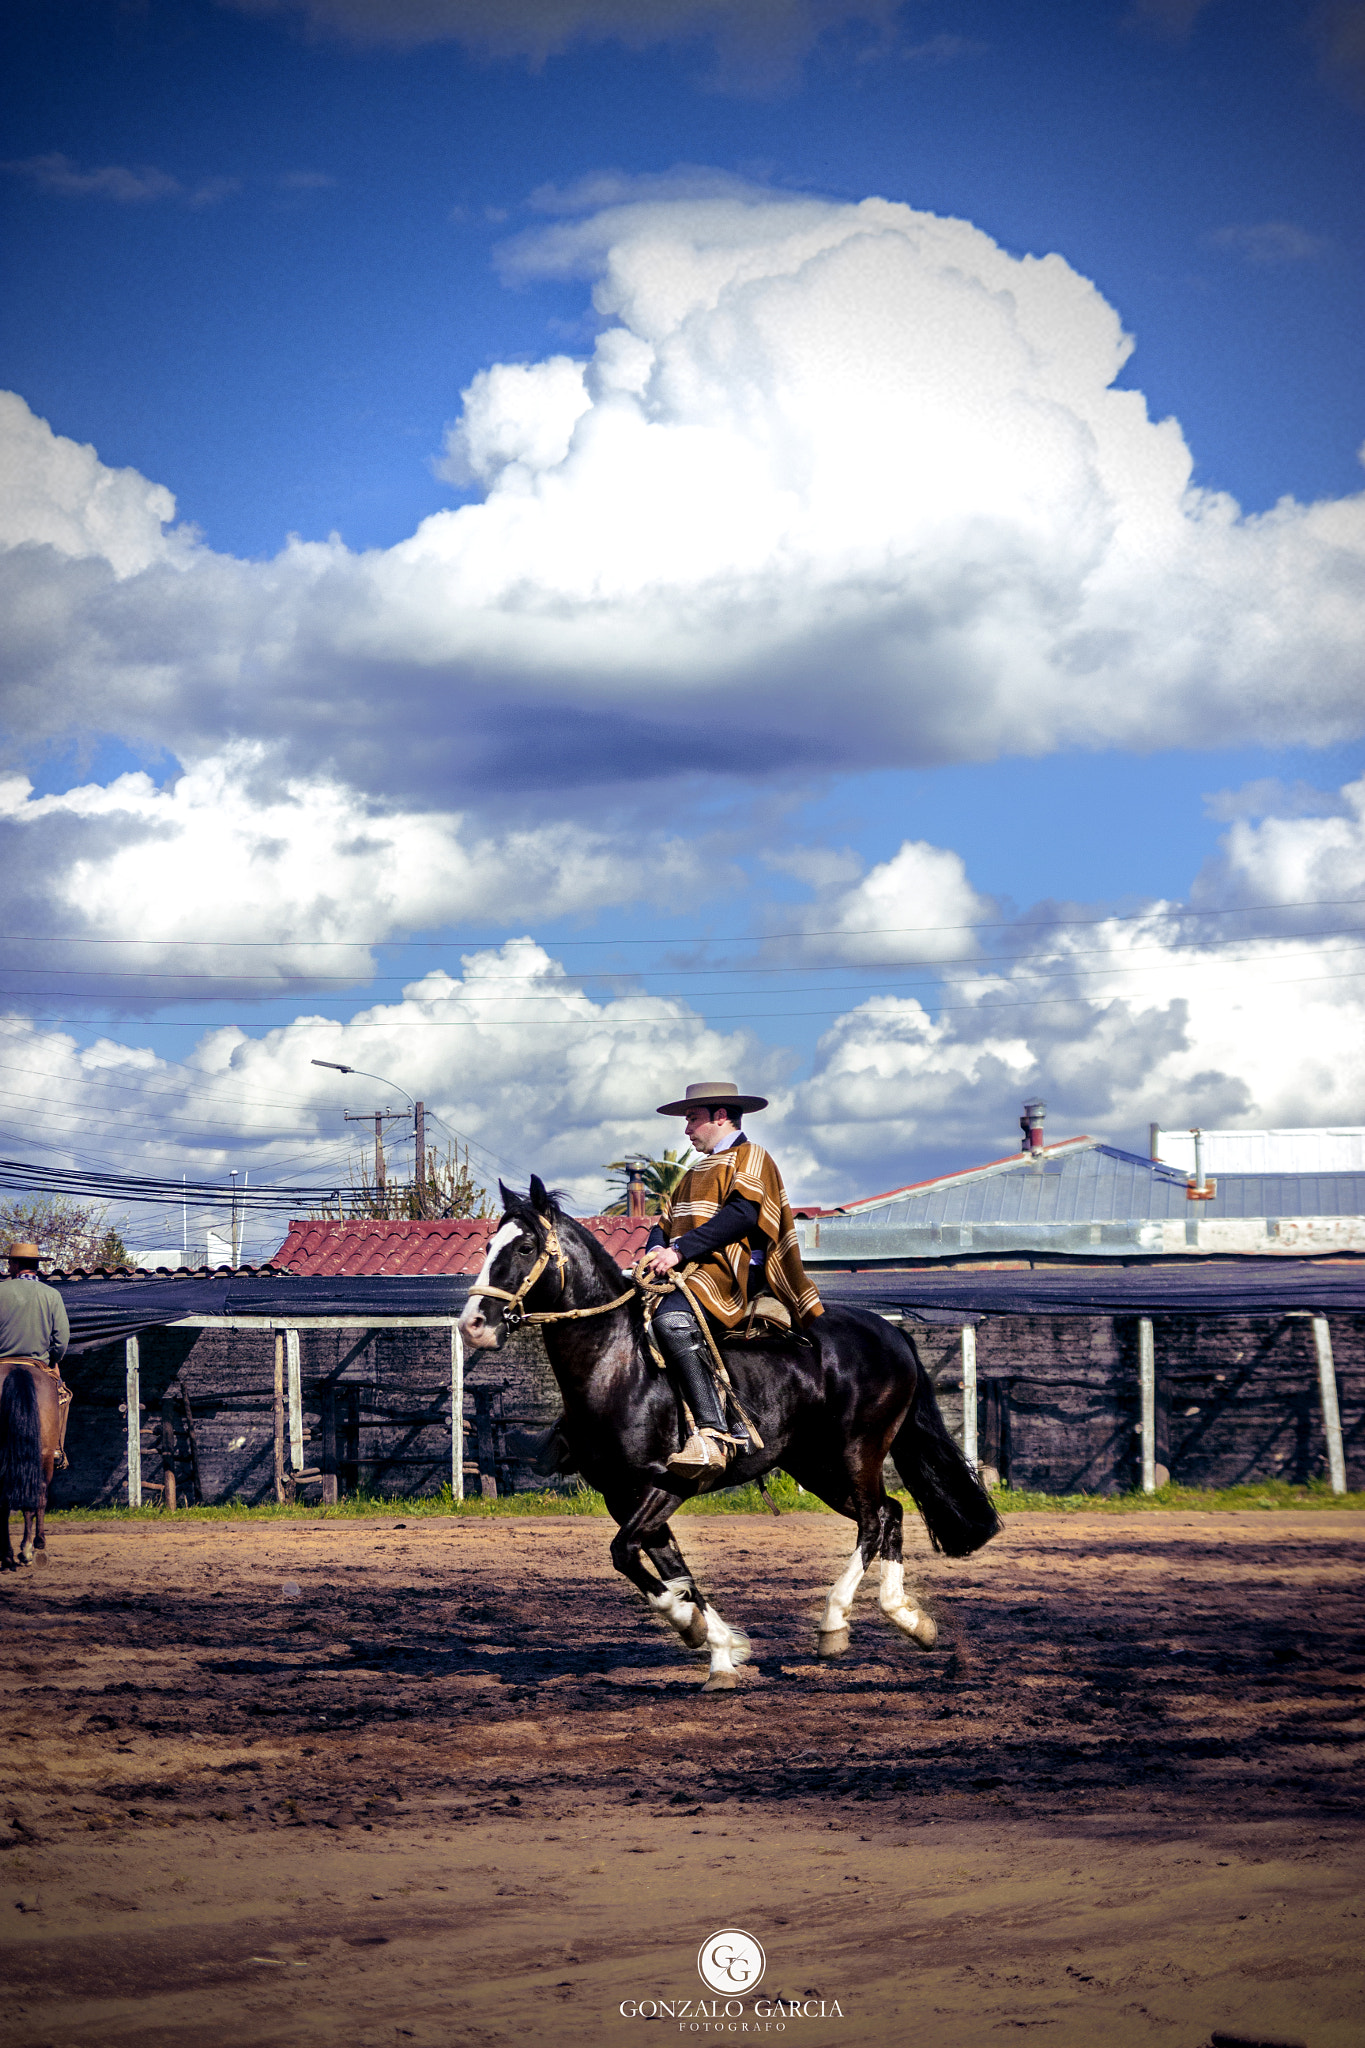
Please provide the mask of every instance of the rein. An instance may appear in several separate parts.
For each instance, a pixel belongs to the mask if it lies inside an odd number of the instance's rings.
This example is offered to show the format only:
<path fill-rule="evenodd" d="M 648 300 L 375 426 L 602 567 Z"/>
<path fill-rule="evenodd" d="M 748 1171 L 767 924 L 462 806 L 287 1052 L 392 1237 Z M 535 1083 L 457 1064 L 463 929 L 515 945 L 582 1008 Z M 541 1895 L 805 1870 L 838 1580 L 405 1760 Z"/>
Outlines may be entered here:
<path fill-rule="evenodd" d="M 507 1304 L 503 1312 L 503 1322 L 509 1328 L 516 1328 L 525 1323 L 538 1324 L 593 1317 L 613 1311 L 633 1299 L 636 1284 L 610 1302 L 572 1309 L 553 1311 L 529 1311 L 522 1307 L 523 1300 L 545 1271 L 552 1255 L 558 1263 L 561 1292 L 567 1281 L 564 1256 L 552 1221 L 547 1220 L 545 1246 L 517 1290 L 513 1292 L 487 1284 L 477 1290 L 480 1295 L 500 1299 Z"/>
<path fill-rule="evenodd" d="M 521 1305 L 554 1257 L 558 1265 L 561 1292 L 566 1284 L 566 1263 L 553 1221 L 547 1218 L 545 1244 L 515 1293 L 486 1283 L 477 1293 L 504 1301 L 503 1321 L 507 1329 L 597 1317 L 621 1308 L 638 1294 L 646 1299 L 646 1342 L 656 1365 L 664 1371 L 664 1361 L 647 1326 L 658 1301 L 676 1290 L 688 1301 L 710 1352 L 719 1381 L 729 1394 L 758 1448 L 764 1448 L 759 1431 L 740 1406 L 722 1353 L 680 1267 L 671 1279 L 659 1283 L 647 1279 L 637 1266 L 629 1289 L 608 1302 L 570 1309 L 531 1312 Z M 774 1513 L 778 1512 L 763 1488 L 765 1498 Z"/>

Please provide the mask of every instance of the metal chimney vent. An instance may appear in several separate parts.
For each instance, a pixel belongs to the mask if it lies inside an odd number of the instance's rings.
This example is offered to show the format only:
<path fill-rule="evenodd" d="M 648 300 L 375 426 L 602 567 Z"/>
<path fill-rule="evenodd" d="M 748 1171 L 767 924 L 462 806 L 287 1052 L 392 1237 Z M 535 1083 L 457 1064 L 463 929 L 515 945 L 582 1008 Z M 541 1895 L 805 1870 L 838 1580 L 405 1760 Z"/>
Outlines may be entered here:
<path fill-rule="evenodd" d="M 1025 1102 L 1024 1112 L 1020 1119 L 1020 1127 L 1024 1134 L 1021 1149 L 1036 1158 L 1042 1155 L 1044 1147 L 1044 1125 L 1046 1114 L 1046 1103 L 1039 1099 Z"/>

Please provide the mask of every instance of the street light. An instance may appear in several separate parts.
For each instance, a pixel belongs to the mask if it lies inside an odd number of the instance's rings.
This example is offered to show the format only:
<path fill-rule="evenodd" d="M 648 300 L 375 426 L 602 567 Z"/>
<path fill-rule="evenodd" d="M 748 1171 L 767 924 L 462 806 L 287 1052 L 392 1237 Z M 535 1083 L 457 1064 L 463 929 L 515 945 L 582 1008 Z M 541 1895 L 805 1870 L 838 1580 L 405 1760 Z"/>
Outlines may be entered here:
<path fill-rule="evenodd" d="M 357 1074 L 362 1077 L 376 1079 L 386 1086 L 394 1088 L 408 1101 L 411 1107 L 416 1108 L 414 1101 L 401 1086 L 382 1076 L 344 1064 L 313 1058 L 310 1063 L 320 1067 L 328 1068 L 346 1074 Z"/>
<path fill-rule="evenodd" d="M 408 1101 L 414 1120 L 415 1150 L 415 1171 L 414 1178 L 419 1204 L 424 1213 L 425 1201 L 425 1102 L 409 1097 L 406 1090 L 386 1077 L 342 1063 L 313 1058 L 310 1063 L 319 1067 L 376 1080 L 386 1087 L 393 1088 Z M 385 1182 L 382 1143 L 382 1112 L 375 1112 L 376 1178 L 376 1192 L 382 1192 Z M 363 1117 L 352 1118 L 344 1112 L 346 1120 L 363 1121 Z"/>

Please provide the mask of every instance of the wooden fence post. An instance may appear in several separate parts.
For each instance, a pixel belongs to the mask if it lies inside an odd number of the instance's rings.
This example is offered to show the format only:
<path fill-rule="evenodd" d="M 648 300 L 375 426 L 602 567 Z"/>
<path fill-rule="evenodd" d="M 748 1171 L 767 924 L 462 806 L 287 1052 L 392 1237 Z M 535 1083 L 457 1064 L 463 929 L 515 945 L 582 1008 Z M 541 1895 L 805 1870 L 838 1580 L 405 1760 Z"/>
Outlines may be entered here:
<path fill-rule="evenodd" d="M 290 1461 L 291 1470 L 295 1473 L 304 1470 L 300 1346 L 298 1329 L 289 1328 L 284 1332 L 286 1357 L 289 1419 Z"/>
<path fill-rule="evenodd" d="M 1143 1317 L 1138 1320 L 1141 1457 L 1141 1489 L 1148 1494 L 1156 1491 L 1156 1411 L 1153 1325 L 1151 1319 Z"/>
<path fill-rule="evenodd" d="M 1338 1496 L 1347 1492 L 1342 1433 L 1330 1330 L 1327 1317 L 1315 1314 L 1312 1322 L 1327 1450 L 1331 1491 Z"/>
<path fill-rule="evenodd" d="M 277 1330 L 274 1335 L 273 1433 L 274 1439 L 274 1496 L 277 1503 L 282 1503 L 285 1497 L 284 1478 L 284 1376 L 285 1336 L 283 1330 Z"/>
<path fill-rule="evenodd" d="M 129 1508 L 142 1506 L 140 1368 L 139 1341 L 137 1335 L 129 1335 L 125 1341 L 127 1438 L 127 1488 Z"/>
<path fill-rule="evenodd" d="M 451 1480 L 453 1498 L 461 1501 L 464 1497 L 464 1432 L 463 1421 L 464 1379 L 464 1360 L 462 1340 L 457 1322 L 451 1322 L 452 1469 Z"/>
<path fill-rule="evenodd" d="M 976 1331 L 973 1325 L 963 1325 L 961 1331 L 962 1408 L 963 1455 L 974 1472 L 978 1469 L 978 1401 Z"/>

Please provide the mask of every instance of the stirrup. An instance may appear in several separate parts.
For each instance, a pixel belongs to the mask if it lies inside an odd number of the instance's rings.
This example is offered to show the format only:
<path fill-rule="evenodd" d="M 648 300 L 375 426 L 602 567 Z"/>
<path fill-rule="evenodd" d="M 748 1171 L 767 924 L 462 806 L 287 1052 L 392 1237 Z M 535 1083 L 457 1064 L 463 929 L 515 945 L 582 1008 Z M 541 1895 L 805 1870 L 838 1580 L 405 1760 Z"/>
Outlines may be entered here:
<path fill-rule="evenodd" d="M 685 1444 L 666 1461 L 666 1469 L 688 1472 L 707 1470 L 725 1470 L 740 1448 L 738 1439 L 708 1428 L 692 1431 Z"/>

